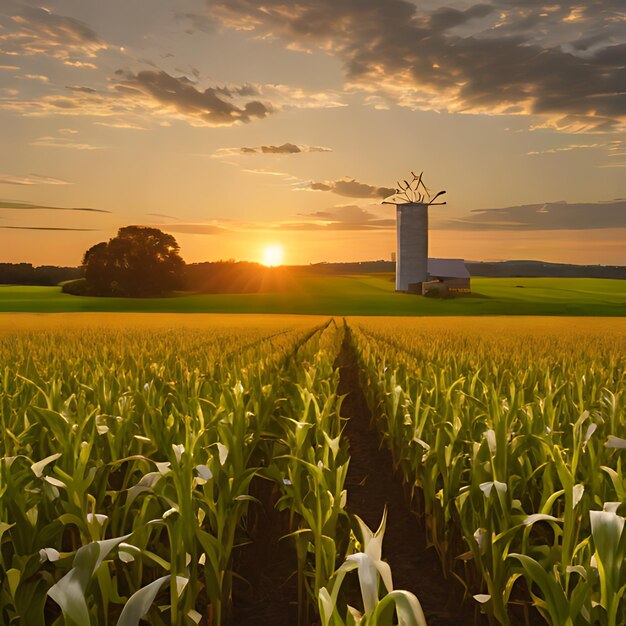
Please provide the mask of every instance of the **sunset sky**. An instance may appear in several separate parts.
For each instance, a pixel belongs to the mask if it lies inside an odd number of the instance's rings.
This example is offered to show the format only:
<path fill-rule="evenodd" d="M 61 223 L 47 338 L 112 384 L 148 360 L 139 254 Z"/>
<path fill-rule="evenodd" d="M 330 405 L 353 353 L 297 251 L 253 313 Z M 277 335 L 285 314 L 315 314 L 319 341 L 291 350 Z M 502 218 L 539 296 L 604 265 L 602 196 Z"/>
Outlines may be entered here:
<path fill-rule="evenodd" d="M 113 236 L 120 225 L 154 225 L 176 236 L 186 262 L 232 258 L 260 261 L 267 245 L 283 245 L 286 263 L 388 259 L 395 246 L 395 209 L 380 202 L 398 180 L 423 169 L 426 183 L 435 191 L 446 188 L 448 205 L 431 209 L 431 255 L 481 260 L 526 259 L 583 263 L 626 264 L 626 11 L 624 0 L 588 0 L 584 3 L 529 0 L 496 0 L 480 3 L 432 0 L 68 0 L 39 2 L 0 0 L 0 262 L 77 265 L 87 247 Z"/>

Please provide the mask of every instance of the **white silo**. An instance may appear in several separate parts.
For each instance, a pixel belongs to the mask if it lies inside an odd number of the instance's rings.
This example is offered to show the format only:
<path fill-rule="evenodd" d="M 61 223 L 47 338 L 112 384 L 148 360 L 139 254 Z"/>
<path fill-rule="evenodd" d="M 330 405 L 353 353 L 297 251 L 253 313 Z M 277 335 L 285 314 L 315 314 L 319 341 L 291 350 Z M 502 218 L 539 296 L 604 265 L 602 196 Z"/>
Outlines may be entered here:
<path fill-rule="evenodd" d="M 394 195 L 387 199 L 383 203 L 396 205 L 397 229 L 396 291 L 409 291 L 411 286 L 428 280 L 428 206 L 446 204 L 445 202 L 435 203 L 434 200 L 446 192 L 442 190 L 432 198 L 422 179 L 423 172 L 418 176 L 412 173 L 413 178 L 410 183 L 406 180 L 398 183 L 399 188 Z"/>
<path fill-rule="evenodd" d="M 397 250 L 396 273 L 396 291 L 409 291 L 409 285 L 426 281 L 428 277 L 428 204 L 420 203 L 407 203 L 405 204 L 397 204 L 396 208 L 397 222 Z"/>

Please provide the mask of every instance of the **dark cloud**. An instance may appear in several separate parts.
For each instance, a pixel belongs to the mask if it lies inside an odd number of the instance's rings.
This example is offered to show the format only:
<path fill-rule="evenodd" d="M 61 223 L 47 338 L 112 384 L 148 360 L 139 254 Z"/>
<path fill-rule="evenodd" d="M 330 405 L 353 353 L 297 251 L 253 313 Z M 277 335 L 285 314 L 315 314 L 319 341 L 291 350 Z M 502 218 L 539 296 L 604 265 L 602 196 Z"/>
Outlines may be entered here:
<path fill-rule="evenodd" d="M 254 0 L 210 0 L 211 15 L 229 26 L 284 40 L 292 47 L 307 49 L 319 48 L 336 55 L 343 61 L 348 84 L 411 108 L 499 114 L 535 114 L 545 117 L 545 123 L 566 130 L 612 131 L 626 120 L 626 58 L 621 0 L 592 0 L 584 5 L 569 2 L 552 5 L 532 0 L 496 0 L 489 4 L 476 4 L 463 11 L 444 7 L 421 13 L 411 0 L 268 0 L 260 4 Z"/>
<path fill-rule="evenodd" d="M 254 147 L 224 148 L 218 150 L 215 154 L 217 156 L 225 156 L 261 154 L 266 155 L 279 155 L 324 152 L 332 152 L 332 148 L 317 146 L 299 145 L 287 142 L 280 145 L 263 145 Z"/>
<path fill-rule="evenodd" d="M 373 230 L 383 230 L 395 228 L 395 220 L 381 217 L 357 205 L 337 206 L 326 210 L 303 215 L 307 218 L 307 222 L 297 222 L 285 223 L 278 226 L 278 230 L 297 231 L 336 230 L 344 231 Z"/>
<path fill-rule="evenodd" d="M 440 223 L 438 227 L 442 229 L 477 230 L 579 230 L 617 228 L 626 228 L 626 200 L 620 199 L 606 202 L 580 203 L 554 202 L 550 203 L 518 206 L 502 208 L 473 210 L 468 217 Z"/>
<path fill-rule="evenodd" d="M 81 228 L 61 227 L 50 227 L 28 226 L 0 226 L 1 229 L 24 230 L 51 231 L 69 231 L 90 232 L 94 232 L 100 229 Z"/>
<path fill-rule="evenodd" d="M 213 126 L 225 126 L 240 122 L 249 122 L 254 119 L 263 119 L 274 111 L 272 105 L 256 100 L 238 103 L 240 99 L 256 95 L 254 88 L 249 86 L 235 87 L 209 87 L 203 90 L 197 88 L 191 80 L 184 76 L 178 77 L 172 76 L 164 71 L 155 71 L 147 70 L 136 73 L 119 70 L 117 74 L 120 81 L 115 87 L 120 97 L 136 99 L 143 103 L 149 108 L 164 107 L 204 125 Z"/>
<path fill-rule="evenodd" d="M 97 93 L 97 90 L 90 87 L 77 85 L 70 85 L 65 88 L 71 91 L 84 93 L 93 94 Z"/>
<path fill-rule="evenodd" d="M 0 49 L 8 54 L 31 55 L 45 55 L 59 59 L 70 65 L 82 65 L 93 66 L 93 64 L 82 62 L 76 59 L 95 57 L 100 51 L 108 47 L 93 29 L 83 22 L 74 18 L 57 14 L 45 8 L 21 6 L 18 10 L 15 4 L 9 2 L 6 9 L 0 12 L 0 22 L 4 27 L 4 31 L 0 33 Z M 11 7 L 16 7 L 16 11 L 11 11 Z"/>
<path fill-rule="evenodd" d="M 153 217 L 158 217 L 163 219 L 172 220 L 178 220 L 179 218 L 167 214 L 159 213 L 146 213 L 146 215 Z"/>
<path fill-rule="evenodd" d="M 132 128 L 142 128 L 139 122 L 149 116 L 182 119 L 194 126 L 229 126 L 240 122 L 244 123 L 263 118 L 277 111 L 296 108 L 332 108 L 344 105 L 334 92 L 309 92 L 281 84 L 210 86 L 204 89 L 198 86 L 196 80 L 183 75 L 175 76 L 161 70 L 146 70 L 136 73 L 124 70 L 117 70 L 111 79 L 107 89 L 98 90 L 80 85 L 70 85 L 64 94 L 56 93 L 19 100 L 13 92 L 10 98 L 0 98 L 0 109 L 12 111 L 22 115 L 57 115 L 104 118 L 115 117 L 117 127 Z M 81 146 L 65 146 L 88 149 L 85 144 Z"/>
<path fill-rule="evenodd" d="M 353 178 L 346 177 L 335 181 L 315 182 L 309 183 L 306 189 L 317 191 L 329 191 L 341 196 L 357 198 L 385 198 L 395 193 L 395 189 L 375 186 L 359 182 Z"/>
<path fill-rule="evenodd" d="M 74 211 L 100 213 L 111 213 L 111 211 L 100 209 L 85 207 L 62 207 L 45 205 L 41 204 L 18 201 L 4 200 L 0 200 L 0 209 L 21 210 L 42 210 L 65 211 Z"/>
<path fill-rule="evenodd" d="M 429 29 L 439 32 L 448 30 L 465 24 L 471 20 L 482 18 L 490 14 L 495 10 L 493 6 L 488 4 L 477 4 L 464 11 L 453 8 L 443 7 L 437 9 L 428 15 L 427 21 Z"/>
<path fill-rule="evenodd" d="M 186 12 L 188 13 L 180 12 L 175 14 L 175 19 L 185 25 L 185 33 L 190 34 L 194 34 L 194 32 L 198 31 L 211 34 L 216 31 L 216 25 L 214 20 L 210 16 L 201 14 Z"/>

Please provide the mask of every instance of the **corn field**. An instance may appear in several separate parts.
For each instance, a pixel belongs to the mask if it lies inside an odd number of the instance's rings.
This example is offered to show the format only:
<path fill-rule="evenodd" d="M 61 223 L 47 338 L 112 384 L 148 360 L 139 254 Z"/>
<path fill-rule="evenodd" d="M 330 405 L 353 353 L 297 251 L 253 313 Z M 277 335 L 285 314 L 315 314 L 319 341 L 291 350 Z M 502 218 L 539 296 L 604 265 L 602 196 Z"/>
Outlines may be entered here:
<path fill-rule="evenodd" d="M 447 323 L 358 321 L 354 326 L 353 335 L 369 400 L 394 459 L 424 518 L 429 537 L 447 572 L 459 578 L 494 623 L 508 625 L 510 604 L 533 605 L 548 624 L 568 626 L 589 624 L 626 625 L 626 533 L 623 528 L 626 503 L 626 338 L 622 322 L 603 322 L 607 327 L 594 330 L 598 322 L 491 320 L 483 322 L 456 319 Z"/>
<path fill-rule="evenodd" d="M 626 472 L 626 325 L 621 322 L 523 319 L 349 319 L 267 316 L 166 316 L 139 316 L 26 319 L 0 326 L 0 623 L 24 626 L 153 625 L 221 626 L 234 623 L 234 586 L 246 574 L 237 570 L 237 556 L 253 538 L 253 512 L 273 507 L 284 517 L 288 530 L 281 538 L 293 553 L 296 624 L 425 626 L 426 622 L 418 597 L 395 588 L 383 545 L 387 513 L 380 509 L 380 527 L 374 531 L 350 511 L 350 495 L 345 485 L 350 465 L 350 442 L 345 438 L 337 359 L 342 349 L 356 360 L 377 436 L 391 451 L 395 467 L 447 576 L 463 585 L 467 599 L 493 624 L 532 623 L 537 615 L 553 626 L 626 625 L 626 534 L 625 530 Z M 268 484 L 271 497 L 260 499 L 256 484 Z"/>

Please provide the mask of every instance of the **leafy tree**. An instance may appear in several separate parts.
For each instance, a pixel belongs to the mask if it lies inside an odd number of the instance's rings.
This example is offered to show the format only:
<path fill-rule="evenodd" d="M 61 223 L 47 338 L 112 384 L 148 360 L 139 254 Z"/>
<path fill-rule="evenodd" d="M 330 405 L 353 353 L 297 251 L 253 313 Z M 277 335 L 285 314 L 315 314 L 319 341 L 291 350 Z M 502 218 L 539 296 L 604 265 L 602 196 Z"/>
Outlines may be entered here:
<path fill-rule="evenodd" d="M 174 237 L 155 228 L 136 226 L 129 226 L 119 229 L 117 236 L 106 242 L 98 243 L 86 251 L 83 260 L 83 265 L 88 293 L 99 295 L 142 296 L 153 296 L 176 289 L 180 287 L 185 265 L 179 254 L 179 246 Z"/>

